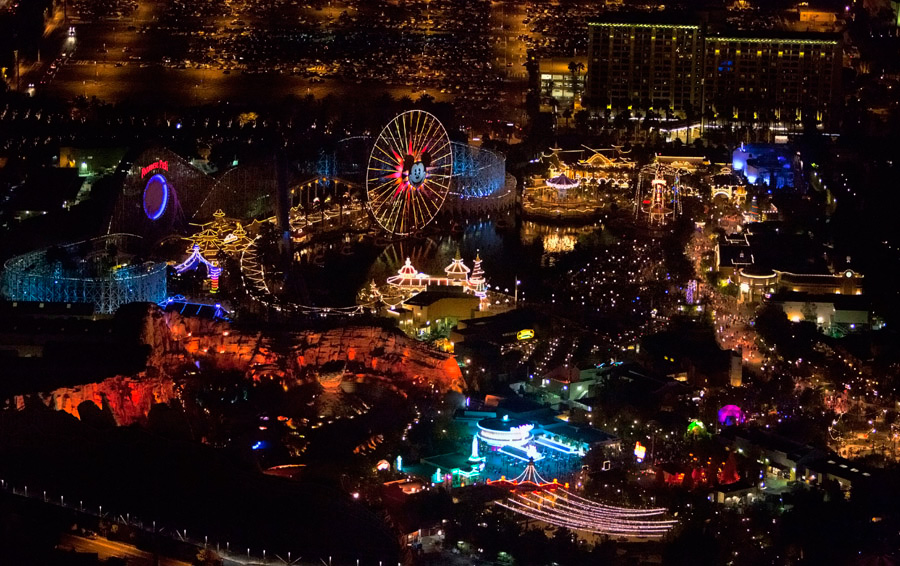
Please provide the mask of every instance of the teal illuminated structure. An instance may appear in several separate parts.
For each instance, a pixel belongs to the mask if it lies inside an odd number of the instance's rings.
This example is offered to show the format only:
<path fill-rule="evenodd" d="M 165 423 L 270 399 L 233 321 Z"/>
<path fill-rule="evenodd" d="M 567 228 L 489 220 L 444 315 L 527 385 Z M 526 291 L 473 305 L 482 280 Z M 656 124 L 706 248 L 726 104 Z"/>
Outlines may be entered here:
<path fill-rule="evenodd" d="M 126 251 L 137 246 L 140 238 L 126 234 L 114 234 L 94 239 L 36 251 L 11 258 L 4 265 L 1 285 L 3 298 L 10 301 L 92 303 L 98 314 L 112 314 L 122 305 L 135 302 L 147 302 L 158 303 L 167 297 L 167 264 L 150 262 L 130 263 L 133 259 Z"/>

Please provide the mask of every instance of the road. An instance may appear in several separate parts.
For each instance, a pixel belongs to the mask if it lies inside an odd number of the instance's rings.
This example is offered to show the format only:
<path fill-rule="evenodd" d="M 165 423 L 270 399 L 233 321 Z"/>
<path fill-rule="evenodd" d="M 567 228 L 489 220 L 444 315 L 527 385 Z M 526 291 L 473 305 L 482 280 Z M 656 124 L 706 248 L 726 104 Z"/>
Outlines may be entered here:
<path fill-rule="evenodd" d="M 85 553 L 96 553 L 101 561 L 114 557 L 126 558 L 130 566 L 154 566 L 153 553 L 145 552 L 132 545 L 107 539 L 99 536 L 93 539 L 86 538 L 70 534 L 62 534 L 59 545 L 59 549 L 70 550 Z M 190 566 L 189 563 L 175 559 L 159 556 L 159 566 Z"/>

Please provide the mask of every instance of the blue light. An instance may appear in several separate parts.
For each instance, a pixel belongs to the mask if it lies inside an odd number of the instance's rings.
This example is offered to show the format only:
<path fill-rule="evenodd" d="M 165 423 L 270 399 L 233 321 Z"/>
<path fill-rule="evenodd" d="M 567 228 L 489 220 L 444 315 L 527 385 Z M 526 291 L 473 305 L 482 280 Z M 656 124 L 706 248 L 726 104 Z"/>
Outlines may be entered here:
<path fill-rule="evenodd" d="M 254 450 L 258 450 L 266 448 L 266 442 L 262 441 L 258 441 L 251 447 L 253 451 Z"/>
<path fill-rule="evenodd" d="M 162 216 L 166 209 L 169 197 L 169 188 L 165 177 L 161 174 L 155 174 L 150 178 L 145 186 L 143 197 L 143 205 L 145 213 L 148 218 L 155 221 Z M 162 191 L 162 195 L 159 204 L 148 202 L 148 193 L 153 185 L 159 185 Z M 150 209 L 155 206 L 155 210 Z"/>

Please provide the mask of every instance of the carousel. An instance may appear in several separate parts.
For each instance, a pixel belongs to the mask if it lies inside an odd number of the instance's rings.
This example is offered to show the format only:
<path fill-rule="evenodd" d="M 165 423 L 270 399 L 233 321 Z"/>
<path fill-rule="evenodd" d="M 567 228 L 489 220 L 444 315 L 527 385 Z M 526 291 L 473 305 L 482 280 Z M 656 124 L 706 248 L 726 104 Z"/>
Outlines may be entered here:
<path fill-rule="evenodd" d="M 540 160 L 547 166 L 546 176 L 535 176 L 528 181 L 524 192 L 523 209 L 526 215 L 534 217 L 573 219 L 588 219 L 598 215 L 600 210 L 618 201 L 631 187 L 634 163 L 621 155 L 606 156 L 602 151 L 588 148 L 570 151 L 552 148 L 550 153 L 542 155 Z M 621 153 L 620 148 L 613 148 L 612 152 Z"/>

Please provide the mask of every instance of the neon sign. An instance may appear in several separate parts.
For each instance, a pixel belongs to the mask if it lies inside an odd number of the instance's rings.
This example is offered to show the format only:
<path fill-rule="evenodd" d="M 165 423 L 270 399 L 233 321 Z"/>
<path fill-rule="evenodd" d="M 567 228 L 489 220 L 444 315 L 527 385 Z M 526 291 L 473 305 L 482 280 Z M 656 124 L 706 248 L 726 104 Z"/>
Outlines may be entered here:
<path fill-rule="evenodd" d="M 168 170 L 168 162 L 166 161 L 159 160 L 141 169 L 141 176 L 144 177 L 150 172 L 156 169 L 160 169 L 167 172 Z"/>
<path fill-rule="evenodd" d="M 152 220 L 157 220 L 162 216 L 166 209 L 169 197 L 169 187 L 165 178 L 162 174 L 155 174 L 146 183 L 143 195 L 143 205 L 144 211 L 147 217 Z"/>

